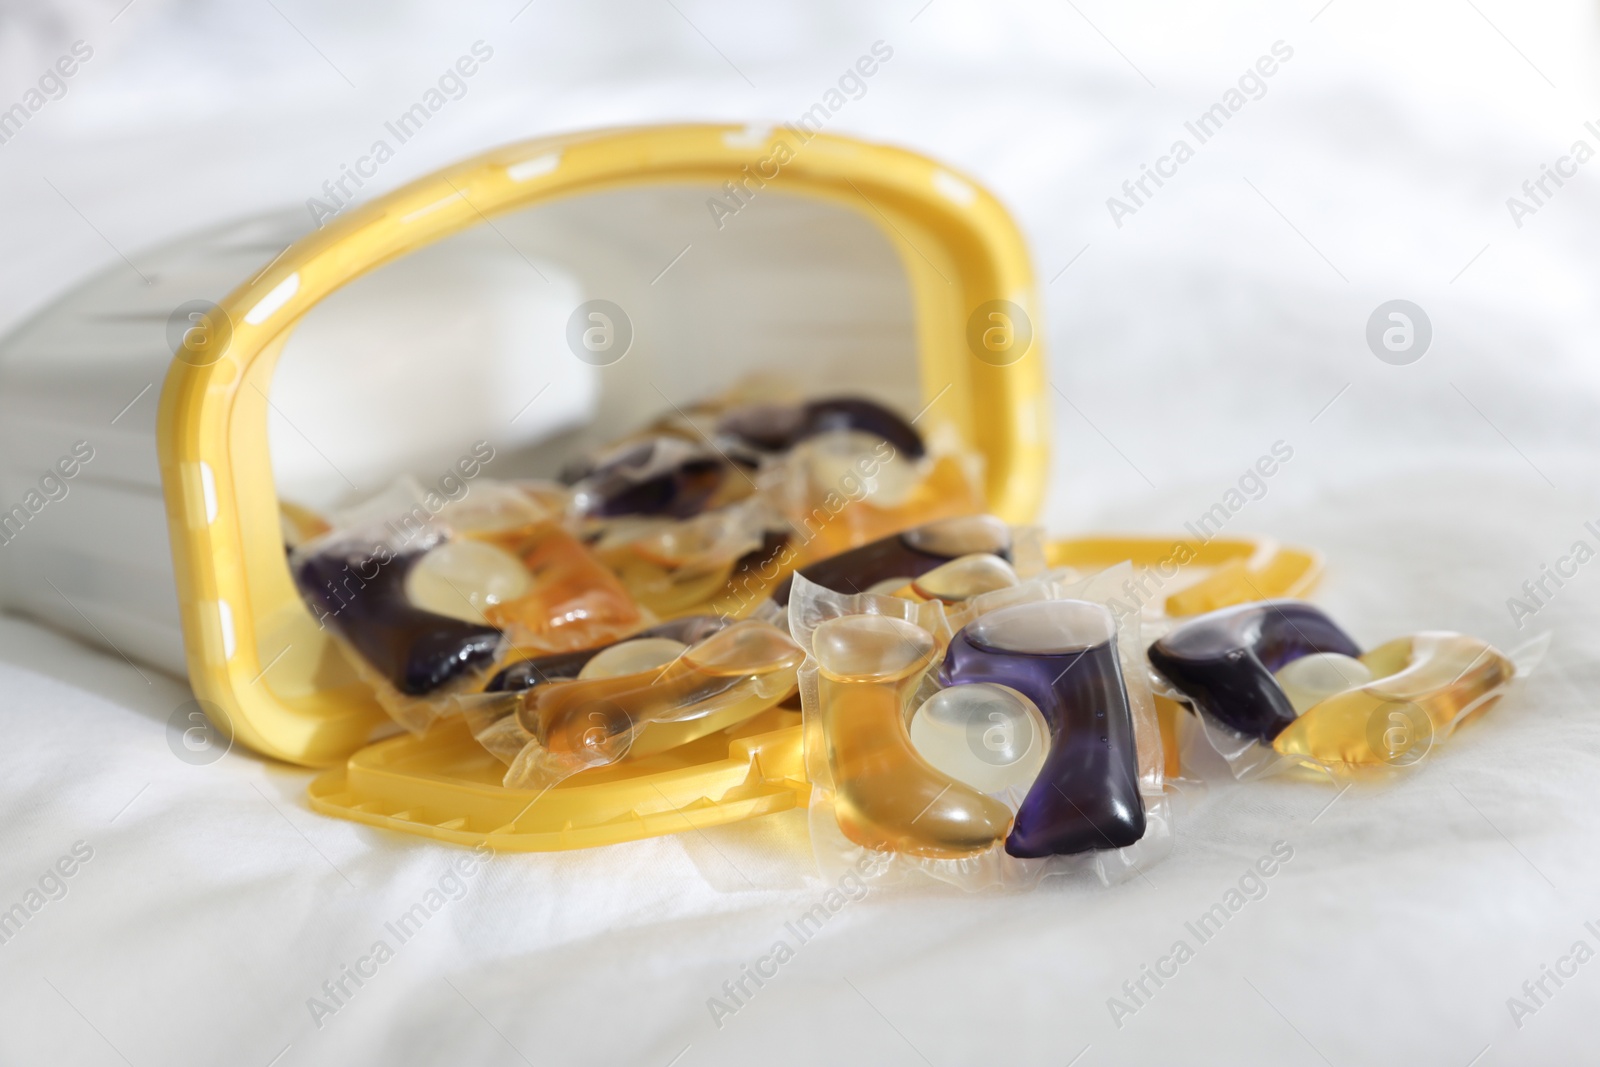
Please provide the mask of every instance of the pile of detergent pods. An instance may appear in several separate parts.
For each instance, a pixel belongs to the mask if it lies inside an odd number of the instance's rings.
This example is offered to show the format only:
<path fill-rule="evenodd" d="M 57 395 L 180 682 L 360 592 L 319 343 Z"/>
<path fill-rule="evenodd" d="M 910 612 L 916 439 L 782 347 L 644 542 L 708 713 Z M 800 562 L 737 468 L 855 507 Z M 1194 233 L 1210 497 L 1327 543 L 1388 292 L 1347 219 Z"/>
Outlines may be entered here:
<path fill-rule="evenodd" d="M 326 518 L 286 505 L 284 523 L 292 574 L 307 605 L 396 722 L 422 736 L 442 719 L 459 719 L 505 768 L 505 787 L 538 790 L 736 728 L 776 706 L 801 710 L 814 843 L 839 857 L 868 856 L 884 876 L 916 869 L 966 886 L 1028 877 L 1064 856 L 1133 854 L 1173 832 L 1166 796 L 1179 767 L 1174 747 L 1182 714 L 1238 772 L 1306 768 L 1332 775 L 1407 764 L 1503 693 L 1519 670 L 1505 654 L 1465 634 L 1425 631 L 1365 650 L 1320 609 L 1300 600 L 1259 600 L 1182 618 L 1131 610 L 1115 594 L 1117 574 L 1052 567 L 1041 532 L 985 514 L 981 462 L 956 440 L 923 434 L 887 405 L 857 396 L 805 400 L 735 393 L 693 406 L 588 454 L 550 481 L 472 479 L 445 496 L 405 479 L 374 501 Z"/>

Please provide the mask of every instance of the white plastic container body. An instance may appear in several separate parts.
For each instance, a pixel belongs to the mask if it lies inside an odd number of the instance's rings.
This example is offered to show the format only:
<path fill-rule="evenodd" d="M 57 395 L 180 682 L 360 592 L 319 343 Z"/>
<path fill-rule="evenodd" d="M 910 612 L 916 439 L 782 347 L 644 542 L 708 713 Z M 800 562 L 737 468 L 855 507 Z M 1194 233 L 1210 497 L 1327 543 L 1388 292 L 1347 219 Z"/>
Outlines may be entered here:
<path fill-rule="evenodd" d="M 139 257 L 140 272 L 119 261 L 38 312 L 0 343 L 0 608 L 38 618 L 95 643 L 181 676 L 185 661 L 156 445 L 157 400 L 174 351 L 167 339 L 169 317 L 186 300 L 218 300 L 311 227 L 306 215 L 291 212 L 208 230 Z"/>
<path fill-rule="evenodd" d="M 280 359 L 269 399 L 273 470 L 280 498 L 316 508 L 336 507 L 376 492 L 401 473 L 429 483 L 480 439 L 497 449 L 489 477 L 551 475 L 571 455 L 753 374 L 774 376 L 809 394 L 848 392 L 873 396 L 914 415 L 922 397 L 911 295 L 897 252 L 861 214 L 771 188 L 731 219 L 707 210 L 716 188 L 662 185 L 596 192 L 503 215 L 360 276 L 315 307 L 294 330 Z M 48 306 L 0 342 L 0 606 L 181 676 L 185 663 L 155 440 L 158 395 L 172 358 L 172 313 L 190 301 L 214 301 L 264 268 L 312 222 L 294 210 L 211 230 L 135 258 L 144 277 L 120 262 Z M 636 333 L 622 364 L 600 368 L 577 358 L 568 342 L 569 321 L 583 302 L 599 297 L 627 309 Z M 75 447 L 93 452 L 68 478 L 61 474 Z"/>

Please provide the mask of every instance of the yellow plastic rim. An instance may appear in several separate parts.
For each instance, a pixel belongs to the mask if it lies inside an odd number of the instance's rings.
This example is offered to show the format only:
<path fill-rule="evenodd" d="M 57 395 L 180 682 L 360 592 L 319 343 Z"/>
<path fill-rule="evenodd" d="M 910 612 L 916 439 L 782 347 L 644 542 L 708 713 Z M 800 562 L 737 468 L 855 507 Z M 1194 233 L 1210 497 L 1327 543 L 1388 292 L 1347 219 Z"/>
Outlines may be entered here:
<path fill-rule="evenodd" d="M 1129 560 L 1136 569 L 1149 569 L 1160 580 L 1155 587 L 1176 577 L 1185 566 L 1212 568 L 1202 579 L 1179 588 L 1164 599 L 1164 613 L 1175 616 L 1195 615 L 1245 602 L 1284 597 L 1306 597 L 1320 579 L 1324 567 L 1321 554 L 1308 549 L 1282 545 L 1268 538 L 1216 538 L 1206 541 L 1183 538 L 1098 536 L 1053 541 L 1047 545 L 1046 558 L 1051 567 L 1069 566 L 1091 571 Z"/>
<path fill-rule="evenodd" d="M 498 782 L 505 769 L 476 742 L 459 721 L 443 724 L 422 738 L 406 735 L 370 745 L 351 756 L 345 764 L 320 774 L 307 789 L 313 810 L 379 827 L 467 846 L 486 844 L 497 851 L 551 851 L 600 846 L 730 823 L 804 806 L 811 790 L 803 771 L 798 713 L 773 708 L 740 727 L 635 762 L 583 774 L 545 792 L 503 788 Z"/>

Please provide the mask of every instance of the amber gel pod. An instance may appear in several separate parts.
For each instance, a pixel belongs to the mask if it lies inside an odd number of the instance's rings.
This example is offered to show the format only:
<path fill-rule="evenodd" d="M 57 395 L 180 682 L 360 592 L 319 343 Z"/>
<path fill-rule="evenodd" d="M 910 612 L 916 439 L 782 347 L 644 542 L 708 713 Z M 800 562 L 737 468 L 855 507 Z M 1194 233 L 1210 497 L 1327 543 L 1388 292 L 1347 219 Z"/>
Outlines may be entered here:
<path fill-rule="evenodd" d="M 1317 607 L 1298 600 L 1271 600 L 1233 606 L 1195 617 L 1156 641 L 1147 652 L 1152 664 L 1201 712 L 1240 733 L 1269 743 L 1296 719 L 1295 707 L 1273 675 L 1291 661 L 1313 653 L 1336 653 L 1357 658 L 1362 653 L 1352 638 Z"/>
<path fill-rule="evenodd" d="M 615 576 L 588 548 L 554 522 L 541 521 L 498 530 L 471 530 L 428 552 L 408 574 L 407 593 L 414 606 L 470 622 L 486 623 L 505 632 L 513 643 L 531 652 L 546 653 L 585 648 L 617 639 L 643 623 L 641 610 Z"/>
<path fill-rule="evenodd" d="M 1480 639 L 1451 632 L 1426 632 L 1385 643 L 1360 658 L 1373 674 L 1373 680 L 1322 699 L 1276 736 L 1272 747 L 1287 755 L 1305 755 L 1326 764 L 1409 766 L 1424 757 L 1436 739 L 1445 736 L 1463 715 L 1483 710 L 1515 675 L 1515 665 L 1504 655 Z"/>
<path fill-rule="evenodd" d="M 959 858 L 985 851 L 1004 837 L 1012 819 L 1007 806 L 936 769 L 915 750 L 904 721 L 907 702 L 938 653 L 934 636 L 905 620 L 879 615 L 850 615 L 821 622 L 812 635 L 813 652 L 818 663 L 818 697 L 837 822 L 847 839 L 866 848 L 942 859 Z"/>
<path fill-rule="evenodd" d="M 299 564 L 294 575 L 303 594 L 317 608 L 322 622 L 334 630 L 400 692 L 409 696 L 425 696 L 492 664 L 503 638 L 494 626 L 473 623 L 416 607 L 407 596 L 407 575 L 433 546 L 392 556 L 383 545 L 353 541 L 334 544 L 311 554 Z"/>
<path fill-rule="evenodd" d="M 842 593 L 858 593 L 887 578 L 914 579 L 959 557 L 985 552 L 1011 563 L 1012 536 L 1008 525 L 992 515 L 974 515 L 935 521 L 861 546 L 821 560 L 797 571 L 820 586 Z M 788 577 L 773 591 L 773 601 L 786 607 L 793 581 Z"/>
<path fill-rule="evenodd" d="M 1050 727 L 1051 744 L 1043 766 L 1020 807 L 1005 847 L 1010 855 L 1025 858 L 1125 847 L 1145 835 L 1145 813 L 1139 790 L 1137 745 L 1128 695 L 1117 654 L 1115 621 L 1105 606 L 1087 601 L 1055 600 L 1020 604 L 992 612 L 965 626 L 950 643 L 940 674 L 943 684 L 991 683 L 1009 687 L 1033 701 Z"/>
<path fill-rule="evenodd" d="M 533 739 L 509 770 L 504 784 L 520 787 L 545 787 L 584 769 L 669 749 L 739 723 L 777 703 L 792 691 L 803 653 L 786 634 L 767 624 L 744 619 L 723 628 L 664 665 L 635 674 L 547 683 L 526 691 L 516 715 L 522 727 Z"/>

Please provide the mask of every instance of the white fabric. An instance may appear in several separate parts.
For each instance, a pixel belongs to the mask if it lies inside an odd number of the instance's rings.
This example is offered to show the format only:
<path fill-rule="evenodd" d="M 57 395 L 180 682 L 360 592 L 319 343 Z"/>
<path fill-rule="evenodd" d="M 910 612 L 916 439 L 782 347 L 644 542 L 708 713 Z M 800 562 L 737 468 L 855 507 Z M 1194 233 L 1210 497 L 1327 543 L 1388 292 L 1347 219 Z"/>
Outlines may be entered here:
<path fill-rule="evenodd" d="M 93 854 L 0 950 L 0 1063 L 497 1063 L 1555 1063 L 1591 1059 L 1600 963 L 1588 962 L 1519 1021 L 1506 1004 L 1581 939 L 1600 950 L 1600 837 L 1593 809 L 1598 563 L 1581 568 L 1519 632 L 1505 604 L 1600 519 L 1592 470 L 1600 423 L 1594 176 L 1585 168 L 1517 227 L 1504 201 L 1591 131 L 1596 29 L 1591 5 L 1309 3 L 1220 13 L 1188 5 L 821 4 L 768 7 L 697 0 L 561 6 L 512 0 L 451 15 L 404 4 L 217 3 L 86 1 L 0 12 L 0 109 L 80 37 L 95 56 L 0 152 L 0 327 L 92 270 L 183 230 L 312 195 L 479 38 L 496 57 L 376 181 L 384 189 L 485 145 L 550 131 L 685 117 L 788 119 L 807 109 L 879 38 L 895 55 L 833 120 L 835 129 L 916 146 L 985 181 L 1012 209 L 1031 242 L 1056 395 L 1050 528 L 1172 530 L 1206 510 L 1279 439 L 1295 454 L 1228 526 L 1324 548 L 1330 565 L 1321 600 L 1366 643 L 1427 627 L 1464 629 L 1506 646 L 1547 628 L 1556 640 L 1541 672 L 1481 722 L 1393 784 L 1344 794 L 1305 782 L 1215 783 L 1186 816 L 1171 859 L 1115 889 L 1080 879 L 1013 896 L 877 895 L 846 906 L 720 1029 L 706 1006 L 824 893 L 808 876 L 803 813 L 583 853 L 496 857 L 320 1029 L 306 1003 L 441 878 L 459 851 L 311 814 L 303 797 L 309 774 L 237 752 L 206 768 L 175 760 L 164 732 L 185 685 L 18 620 L 0 620 L 0 908 L 9 908 L 80 840 Z M 1281 38 L 1294 57 L 1119 230 L 1105 205 Z M 1433 320 L 1432 350 L 1411 367 L 1380 363 L 1363 339 L 1368 314 L 1393 297 L 1417 301 Z M 1210 944 L 1186 929 L 1279 840 L 1294 854 Z M 1183 937 L 1197 953 L 1119 1028 L 1106 1002 Z"/>

